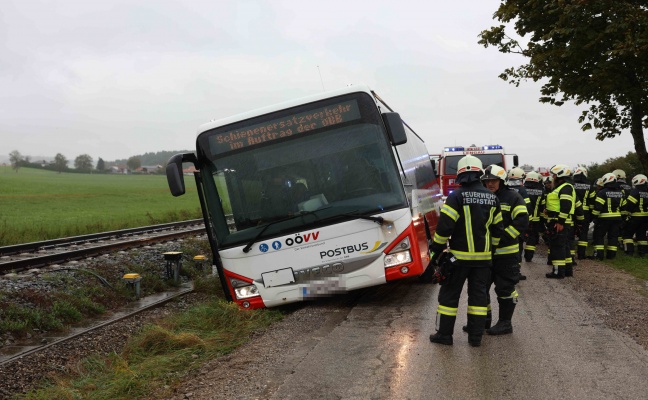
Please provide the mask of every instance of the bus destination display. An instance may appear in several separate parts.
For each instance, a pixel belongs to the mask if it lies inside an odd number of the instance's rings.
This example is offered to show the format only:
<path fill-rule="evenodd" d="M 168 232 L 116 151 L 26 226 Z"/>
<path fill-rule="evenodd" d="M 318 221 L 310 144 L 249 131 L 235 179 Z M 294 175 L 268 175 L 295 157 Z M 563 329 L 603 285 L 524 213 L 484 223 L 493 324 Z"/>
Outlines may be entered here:
<path fill-rule="evenodd" d="M 259 124 L 217 134 L 210 137 L 210 149 L 213 155 L 239 149 L 307 132 L 313 130 L 359 119 L 360 111 L 356 100 L 348 101 L 269 121 Z"/>

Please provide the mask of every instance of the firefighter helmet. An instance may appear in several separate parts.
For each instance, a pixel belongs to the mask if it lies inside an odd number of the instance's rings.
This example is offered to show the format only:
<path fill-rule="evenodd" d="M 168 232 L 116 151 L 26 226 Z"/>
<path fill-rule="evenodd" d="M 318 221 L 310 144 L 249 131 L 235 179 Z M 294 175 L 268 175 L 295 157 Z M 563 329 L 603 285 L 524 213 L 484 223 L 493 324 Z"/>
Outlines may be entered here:
<path fill-rule="evenodd" d="M 501 167 L 495 164 L 494 164 L 487 166 L 484 172 L 484 175 L 482 175 L 481 180 L 484 180 L 499 179 L 505 182 L 506 178 L 506 171 Z"/>
<path fill-rule="evenodd" d="M 579 165 L 575 170 L 574 173 L 574 175 L 583 174 L 587 179 L 588 173 L 586 167 L 582 166 Z"/>
<path fill-rule="evenodd" d="M 552 182 L 553 178 L 550 176 L 544 176 L 542 179 L 543 184 L 547 184 Z"/>
<path fill-rule="evenodd" d="M 524 170 L 519 167 L 515 167 L 509 171 L 508 175 L 508 179 L 513 180 L 515 180 L 524 179 L 526 175 L 524 171 Z"/>
<path fill-rule="evenodd" d="M 457 175 L 467 172 L 478 172 L 483 173 L 483 165 L 480 159 L 474 156 L 470 155 L 466 155 L 459 160 L 457 166 Z"/>
<path fill-rule="evenodd" d="M 644 185 L 648 183 L 648 178 L 645 176 L 647 175 L 639 174 L 632 178 L 632 184 L 635 186 L 640 185 Z"/>
<path fill-rule="evenodd" d="M 596 186 L 598 187 L 602 187 L 603 185 L 602 180 L 604 179 L 602 178 L 598 178 L 595 183 Z"/>
<path fill-rule="evenodd" d="M 617 179 L 615 174 L 613 173 L 606 173 L 601 179 L 601 186 L 604 186 L 609 183 L 616 182 Z"/>
<path fill-rule="evenodd" d="M 551 174 L 555 175 L 559 178 L 564 177 L 569 177 L 571 174 L 571 170 L 569 166 L 562 164 L 558 164 L 553 166 L 550 170 Z"/>
<path fill-rule="evenodd" d="M 529 182 L 527 181 L 534 182 L 540 182 L 542 177 L 541 178 L 540 174 L 534 171 L 530 171 L 530 172 L 526 174 L 525 182 Z"/>
<path fill-rule="evenodd" d="M 615 175 L 616 179 L 626 179 L 626 175 L 625 171 L 624 171 L 620 169 L 616 169 L 611 173 Z"/>

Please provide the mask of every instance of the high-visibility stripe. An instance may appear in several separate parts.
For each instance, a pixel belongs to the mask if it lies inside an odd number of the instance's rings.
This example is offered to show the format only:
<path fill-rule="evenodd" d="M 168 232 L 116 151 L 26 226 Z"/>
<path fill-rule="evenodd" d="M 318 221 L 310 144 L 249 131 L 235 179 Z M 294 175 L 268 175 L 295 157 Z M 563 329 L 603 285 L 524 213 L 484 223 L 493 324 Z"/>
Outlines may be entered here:
<path fill-rule="evenodd" d="M 449 216 L 452 220 L 456 222 L 458 220 L 459 216 L 459 215 L 456 210 L 453 209 L 453 208 L 446 204 L 445 203 L 441 210 L 441 212 Z"/>
<path fill-rule="evenodd" d="M 519 296 L 516 290 L 514 290 L 511 294 L 510 296 L 498 297 L 501 299 L 517 299 Z"/>
<path fill-rule="evenodd" d="M 449 307 L 439 304 L 437 309 L 437 313 L 449 316 L 456 316 L 458 308 Z"/>
<path fill-rule="evenodd" d="M 489 252 L 491 251 L 491 241 L 490 226 L 492 225 L 494 218 L 494 213 L 496 209 L 492 206 L 489 213 L 489 218 L 487 221 L 486 225 L 487 227 L 487 231 L 485 239 L 485 246 L 484 251 Z"/>
<path fill-rule="evenodd" d="M 464 208 L 465 228 L 468 252 L 472 253 L 475 252 L 475 247 L 473 234 L 472 229 L 472 221 L 470 207 L 469 205 L 464 205 L 463 208 Z"/>
<path fill-rule="evenodd" d="M 505 231 L 513 238 L 517 238 L 520 234 L 520 232 L 512 226 L 509 226 L 505 228 Z"/>
<path fill-rule="evenodd" d="M 482 260 L 491 260 L 492 256 L 490 251 L 488 252 L 466 252 L 460 251 L 453 249 L 450 250 L 456 258 L 462 260 L 468 260 L 466 261 L 475 260 L 475 261 Z"/>
<path fill-rule="evenodd" d="M 467 312 L 469 315 L 486 316 L 487 314 L 487 307 L 475 306 L 470 306 L 470 304 L 467 308 Z"/>
<path fill-rule="evenodd" d="M 438 232 L 435 232 L 434 239 L 433 239 L 435 243 L 441 244 L 445 244 L 448 241 L 449 237 L 445 237 L 438 234 Z"/>
<path fill-rule="evenodd" d="M 519 205 L 514 208 L 512 214 L 513 219 L 514 219 L 520 214 L 528 214 L 528 212 L 526 206 Z"/>
<path fill-rule="evenodd" d="M 495 253 L 496 255 L 515 254 L 519 252 L 519 246 L 516 242 L 516 244 L 505 247 L 495 249 Z"/>
<path fill-rule="evenodd" d="M 510 211 L 511 209 L 510 205 L 506 204 L 500 204 L 500 209 L 503 211 Z"/>
<path fill-rule="evenodd" d="M 527 245 L 525 248 L 525 250 L 534 251 L 536 248 L 536 246 L 531 245 Z"/>

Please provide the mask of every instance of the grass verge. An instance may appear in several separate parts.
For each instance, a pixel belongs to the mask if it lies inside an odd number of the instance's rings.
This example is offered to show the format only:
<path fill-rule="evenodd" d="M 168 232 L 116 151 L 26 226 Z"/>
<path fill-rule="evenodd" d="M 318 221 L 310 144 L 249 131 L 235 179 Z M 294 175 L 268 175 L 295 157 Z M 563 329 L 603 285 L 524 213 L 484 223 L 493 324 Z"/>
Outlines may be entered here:
<path fill-rule="evenodd" d="M 145 326 L 140 333 L 132 337 L 120 354 L 113 354 L 107 357 L 93 356 L 80 361 L 75 374 L 52 376 L 46 386 L 18 398 L 35 400 L 54 399 L 125 399 L 142 398 L 154 393 L 172 395 L 173 387 L 207 360 L 226 354 L 247 341 L 252 333 L 266 328 L 272 323 L 281 319 L 283 314 L 275 310 L 242 310 L 235 304 L 226 302 L 214 295 L 208 301 L 153 324 Z"/>

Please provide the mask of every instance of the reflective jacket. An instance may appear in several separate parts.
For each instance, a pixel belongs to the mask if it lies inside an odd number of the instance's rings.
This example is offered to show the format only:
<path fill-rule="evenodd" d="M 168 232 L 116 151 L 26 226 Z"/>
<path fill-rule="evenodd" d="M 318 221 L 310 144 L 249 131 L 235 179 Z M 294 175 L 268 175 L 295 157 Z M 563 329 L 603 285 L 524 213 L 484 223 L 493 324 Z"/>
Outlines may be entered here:
<path fill-rule="evenodd" d="M 613 220 L 621 220 L 621 211 L 625 206 L 626 202 L 623 191 L 618 186 L 613 183 L 608 183 L 596 195 L 591 212 L 593 218 L 603 218 Z"/>
<path fill-rule="evenodd" d="M 639 185 L 632 190 L 629 195 L 627 199 L 625 210 L 630 217 L 648 217 L 648 185 Z"/>
<path fill-rule="evenodd" d="M 430 249 L 432 253 L 438 253 L 444 250 L 448 241 L 451 253 L 455 256 L 458 265 L 483 267 L 492 265 L 492 247 L 498 244 L 503 233 L 501 208 L 497 196 L 489 191 L 478 180 L 459 187 L 450 194 L 442 208 L 436 231 Z"/>
<path fill-rule="evenodd" d="M 529 223 L 529 216 L 525 202 L 522 196 L 512 188 L 504 187 L 496 192 L 501 208 L 504 232 L 499 243 L 496 247 L 494 257 L 499 258 L 513 257 L 517 260 L 519 252 L 519 238 L 520 234 L 525 232 Z"/>
<path fill-rule="evenodd" d="M 582 202 L 581 209 L 586 219 L 588 219 L 590 214 L 589 208 L 590 194 L 592 190 L 592 186 L 582 174 L 579 174 L 574 177 L 574 181 L 573 185 L 576 193 L 577 198 Z"/>
<path fill-rule="evenodd" d="M 546 202 L 546 206 L 548 218 L 549 221 L 555 221 L 563 225 L 572 219 L 570 217 L 574 214 L 575 210 L 576 197 L 574 188 L 570 183 L 565 182 L 549 193 L 547 195 Z"/>
<path fill-rule="evenodd" d="M 542 212 L 544 209 L 544 205 L 543 200 L 544 194 L 543 187 L 542 183 L 530 182 L 525 183 L 525 188 L 529 197 L 530 202 L 529 202 L 527 210 L 529 215 L 529 220 L 532 222 L 539 222 L 542 216 Z"/>

